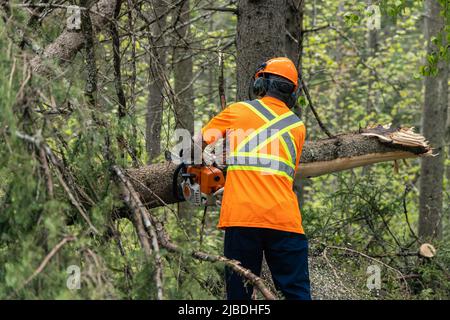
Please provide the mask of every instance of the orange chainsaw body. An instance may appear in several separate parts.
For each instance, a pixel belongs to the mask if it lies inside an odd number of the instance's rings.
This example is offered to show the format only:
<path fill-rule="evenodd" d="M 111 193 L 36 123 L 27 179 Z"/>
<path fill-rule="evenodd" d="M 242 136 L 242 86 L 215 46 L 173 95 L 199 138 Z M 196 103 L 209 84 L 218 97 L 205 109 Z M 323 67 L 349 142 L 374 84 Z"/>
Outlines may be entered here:
<path fill-rule="evenodd" d="M 215 192 L 219 189 L 223 187 L 225 183 L 225 179 L 222 171 L 214 166 L 187 166 L 187 173 L 192 175 L 194 181 L 200 185 L 200 190 L 204 195 L 209 195 Z"/>

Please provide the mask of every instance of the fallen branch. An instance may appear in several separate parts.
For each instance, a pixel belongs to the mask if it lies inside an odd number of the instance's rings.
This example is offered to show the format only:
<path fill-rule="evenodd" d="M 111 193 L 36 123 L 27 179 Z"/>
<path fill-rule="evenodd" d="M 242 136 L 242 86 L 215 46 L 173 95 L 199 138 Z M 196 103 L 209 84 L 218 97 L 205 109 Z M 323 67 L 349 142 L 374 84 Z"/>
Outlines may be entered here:
<path fill-rule="evenodd" d="M 121 182 L 123 188 L 126 193 L 125 197 L 125 201 L 129 206 L 133 214 L 133 219 L 140 241 L 145 253 L 149 258 L 152 254 L 152 251 L 149 246 L 147 235 L 147 231 L 150 235 L 152 248 L 155 255 L 156 263 L 155 281 L 157 288 L 157 296 L 158 300 L 163 300 L 163 272 L 162 263 L 156 231 L 154 227 L 148 218 L 149 214 L 132 185 L 119 166 L 114 165 L 112 168 L 115 173 Z"/>
<path fill-rule="evenodd" d="M 50 161 L 55 169 L 56 177 L 57 175 L 58 180 L 68 196 L 72 204 L 78 211 L 83 218 L 87 223 L 90 228 L 94 233 L 99 234 L 99 231 L 95 227 L 90 220 L 86 211 L 80 202 L 79 202 L 74 194 L 63 178 L 63 174 L 61 171 L 59 162 L 47 144 L 45 144 L 40 136 L 30 136 L 20 132 L 16 131 L 16 136 L 34 145 L 38 150 L 42 149 L 48 157 Z"/>
<path fill-rule="evenodd" d="M 245 268 L 241 266 L 239 261 L 235 260 L 232 260 L 222 256 L 212 255 L 197 251 L 195 251 L 191 254 L 194 258 L 205 261 L 217 262 L 221 262 L 232 269 L 232 270 L 248 280 L 251 284 L 259 290 L 266 300 L 275 300 L 277 299 L 273 293 L 268 289 L 264 283 L 263 279 L 254 274 L 250 270 Z"/>
<path fill-rule="evenodd" d="M 410 128 L 397 129 L 388 127 L 378 126 L 360 130 L 356 133 L 341 134 L 333 138 L 315 141 L 307 141 L 304 146 L 297 174 L 297 178 L 304 178 L 313 177 L 381 162 L 410 158 L 414 158 L 431 154 L 431 148 L 422 136 L 414 133 Z M 150 208 L 180 202 L 173 196 L 172 187 L 172 177 L 176 167 L 173 163 L 165 162 L 128 169 L 127 173 L 130 177 L 134 187 L 140 195 L 143 202 Z"/>
<path fill-rule="evenodd" d="M 161 222 L 160 222 L 152 215 L 150 213 L 142 203 L 137 192 L 128 178 L 122 170 L 122 169 L 117 166 L 113 166 L 113 170 L 119 178 L 122 184 L 128 191 L 124 194 L 124 198 L 135 216 L 135 219 L 140 220 L 136 216 L 139 212 L 147 230 L 150 234 L 152 239 L 152 244 L 155 251 L 159 249 L 158 244 L 165 248 L 168 252 L 184 254 L 184 250 L 177 245 L 172 243 Z M 193 258 L 204 261 L 215 262 L 221 262 L 246 279 L 259 290 L 266 299 L 271 300 L 275 300 L 276 299 L 272 292 L 266 287 L 263 280 L 249 270 L 241 266 L 239 261 L 229 259 L 222 256 L 208 254 L 200 251 L 190 250 L 189 253 Z M 157 256 L 157 265 L 161 263 L 158 262 L 159 256 Z"/>
<path fill-rule="evenodd" d="M 190 250 L 189 253 L 193 258 L 203 261 L 216 262 L 221 262 L 246 279 L 268 300 L 276 300 L 275 296 L 267 287 L 264 282 L 264 280 L 253 273 L 249 270 L 241 266 L 239 261 L 226 258 L 225 256 L 213 255 L 199 251 L 194 250 Z M 174 253 L 184 253 L 184 250 L 175 244 L 171 242 L 161 222 L 160 222 L 153 216 L 149 214 L 149 218 L 151 222 L 156 228 L 159 243 L 168 251 Z"/>
<path fill-rule="evenodd" d="M 38 267 L 28 279 L 16 290 L 15 291 L 16 294 L 22 289 L 26 286 L 35 278 L 42 272 L 52 258 L 67 242 L 73 241 L 77 238 L 73 236 L 66 236 L 50 251 L 42 261 Z"/>

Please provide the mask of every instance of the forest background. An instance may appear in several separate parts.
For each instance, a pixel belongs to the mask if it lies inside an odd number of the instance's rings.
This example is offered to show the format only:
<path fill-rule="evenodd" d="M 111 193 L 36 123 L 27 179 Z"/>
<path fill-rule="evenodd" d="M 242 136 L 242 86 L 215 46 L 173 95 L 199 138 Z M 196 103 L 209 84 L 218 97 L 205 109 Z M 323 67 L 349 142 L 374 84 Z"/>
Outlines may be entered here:
<path fill-rule="evenodd" d="M 228 103 L 247 98 L 248 84 L 257 64 L 274 55 L 290 56 L 297 64 L 321 119 L 332 134 L 351 132 L 377 123 L 413 127 L 427 138 L 438 156 L 372 165 L 295 182 L 306 233 L 311 242 L 310 267 L 314 299 L 450 299 L 450 117 L 448 95 L 450 2 L 446 0 L 369 0 L 365 1 L 337 0 L 249 0 L 227 1 L 189 0 L 102 0 L 98 1 L 34 0 L 28 1 L 0 0 L 0 298 L 14 299 L 224 299 L 223 263 L 193 259 L 188 250 L 200 250 L 216 256 L 222 253 L 223 232 L 216 229 L 218 209 L 210 209 L 204 219 L 203 210 L 182 203 L 150 208 L 180 250 L 144 248 L 134 218 L 124 200 L 119 168 L 136 168 L 145 164 L 164 162 L 165 155 L 176 142 L 171 137 L 176 127 L 195 131 L 221 110 L 222 98 Z M 307 126 L 307 140 L 326 139 L 304 95 L 296 111 Z M 424 242 L 434 246 L 425 253 L 418 250 Z M 273 288 L 266 270 L 263 276 L 269 288 Z"/>

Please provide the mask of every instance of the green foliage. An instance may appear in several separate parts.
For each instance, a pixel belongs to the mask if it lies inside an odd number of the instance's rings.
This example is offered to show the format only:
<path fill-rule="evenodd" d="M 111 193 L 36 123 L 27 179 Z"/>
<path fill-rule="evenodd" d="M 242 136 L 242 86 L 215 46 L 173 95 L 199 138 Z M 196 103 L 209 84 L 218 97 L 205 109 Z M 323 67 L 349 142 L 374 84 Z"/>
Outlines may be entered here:
<path fill-rule="evenodd" d="M 426 56 L 427 64 L 420 67 L 420 71 L 423 76 L 436 76 L 439 71 L 438 65 L 439 61 L 441 61 L 448 64 L 450 60 L 450 2 L 446 0 L 440 0 L 438 1 L 442 9 L 439 14 L 443 17 L 445 23 L 443 27 L 436 36 L 432 37 L 430 41 L 432 45 L 431 53 L 430 51 Z"/>
<path fill-rule="evenodd" d="M 100 33 L 96 47 L 98 78 L 97 106 L 90 106 L 84 96 L 85 76 L 85 59 L 83 50 L 67 67 L 49 63 L 49 67 L 57 70 L 55 78 L 27 77 L 31 50 L 18 48 L 22 37 L 14 30 L 21 26 L 39 47 L 44 47 L 61 33 L 64 13 L 56 9 L 45 18 L 36 35 L 33 28 L 28 27 L 26 10 L 13 8 L 13 25 L 0 22 L 0 72 L 0 297 L 26 299 L 154 299 L 156 295 L 153 259 L 147 260 L 142 251 L 132 223 L 127 219 L 116 218 L 123 206 L 109 166 L 114 162 L 124 167 L 135 166 L 130 149 L 141 163 L 149 162 L 145 151 L 145 118 L 148 96 L 148 35 L 144 23 L 138 19 L 134 21 L 143 36 L 136 39 L 136 59 L 132 61 L 132 39 L 128 31 L 129 15 L 122 15 L 120 22 L 123 85 L 130 112 L 119 120 L 112 66 L 112 51 L 109 33 Z M 426 66 L 422 60 L 426 55 L 422 26 L 423 1 L 379 0 L 382 17 L 381 30 L 376 31 L 376 47 L 369 46 L 366 22 L 369 17 L 366 1 L 342 1 L 317 1 L 314 10 L 311 2 L 306 2 L 304 18 L 305 29 L 313 29 L 323 25 L 333 26 L 304 34 L 303 72 L 314 102 L 324 122 L 332 133 L 353 131 L 373 123 L 420 126 L 421 107 L 423 103 L 421 75 L 436 75 L 438 62 L 448 59 L 449 25 L 449 1 L 439 0 L 448 25 L 432 41 L 436 51 L 428 55 Z M 419 244 L 411 230 L 417 230 L 419 161 L 412 161 L 408 167 L 401 166 L 399 174 L 394 174 L 391 163 L 313 179 L 305 183 L 302 216 L 307 233 L 318 252 L 327 244 L 348 248 L 375 257 L 382 262 L 383 283 L 381 292 L 368 292 L 365 286 L 367 266 L 375 262 L 361 255 L 329 249 L 330 260 L 350 277 L 361 292 L 375 298 L 449 299 L 450 236 L 448 229 L 450 206 L 447 180 L 444 204 L 444 235 L 442 241 L 435 244 L 438 250 L 437 257 L 426 261 L 415 256 L 402 257 L 397 254 L 416 250 Z M 215 12 L 208 16 L 197 8 L 191 12 L 191 46 L 194 56 L 194 74 L 201 73 L 194 83 L 196 127 L 199 127 L 219 111 L 217 52 L 226 44 L 224 51 L 225 86 L 228 103 L 233 101 L 236 89 L 236 64 L 234 42 L 237 15 Z M 173 254 L 163 251 L 165 296 L 174 299 L 220 299 L 224 297 L 223 266 L 195 261 L 187 254 Z M 163 222 L 173 241 L 185 249 L 197 249 L 216 254 L 222 253 L 222 231 L 216 229 L 218 211 L 208 211 L 203 237 L 200 242 L 202 210 L 192 208 L 190 219 L 179 220 L 177 205 L 151 210 Z M 64 165 L 61 175 L 99 233 L 93 233 L 61 183 L 57 167 L 47 159 L 52 189 L 39 148 L 16 136 L 17 132 L 41 138 Z M 175 143 L 170 139 L 175 126 L 174 111 L 170 101 L 166 101 L 163 115 L 162 150 L 168 150 Z M 315 140 L 324 137 L 302 96 L 299 101 L 309 140 Z M 69 266 L 79 266 L 82 285 L 78 291 L 67 288 Z M 34 273 L 62 240 L 70 236 L 77 237 L 59 248 L 38 273 Z M 169 83 L 173 84 L 173 52 L 167 50 Z M 396 270 L 411 277 L 407 279 L 410 295 Z M 136 81 L 133 88 L 133 61 L 135 65 Z M 215 6 L 228 4 L 220 0 Z M 120 141 L 127 141 L 126 149 Z"/>
<path fill-rule="evenodd" d="M 375 123 L 414 126 L 420 131 L 420 118 L 423 101 L 421 73 L 425 53 L 422 18 L 423 1 L 383 1 L 375 3 L 381 5 L 381 29 L 375 31 L 376 47 L 370 47 L 370 34 L 366 27 L 366 1 L 355 5 L 354 1 L 336 2 L 317 5 L 313 10 L 312 5 L 306 3 L 305 24 L 306 29 L 328 24 L 334 26 L 317 33 L 308 33 L 304 41 L 303 74 L 309 84 L 310 91 L 322 119 L 332 133 L 347 132 Z M 382 290 L 373 298 L 426 298 L 440 299 L 448 297 L 448 253 L 445 249 L 448 245 L 448 219 L 443 219 L 445 237 L 438 248 L 439 256 L 417 269 L 419 259 L 413 255 L 407 258 L 397 256 L 399 252 L 415 252 L 419 244 L 411 232 L 405 217 L 405 206 L 411 228 L 416 232 L 418 224 L 418 186 L 419 161 L 409 161 L 409 167 L 401 166 L 399 174 L 395 175 L 391 164 L 385 164 L 305 181 L 302 214 L 306 232 L 312 240 L 355 250 L 371 256 L 379 257 L 381 261 L 410 276 L 407 281 L 411 291 L 409 296 L 395 271 L 382 267 Z M 354 281 L 361 290 L 365 290 L 366 267 L 374 262 L 362 256 L 331 249 L 338 270 L 345 268 L 345 273 L 354 275 Z M 307 127 L 308 139 L 314 140 L 325 136 L 305 104 L 301 102 L 303 119 Z M 444 217 L 449 217 L 448 190 L 444 202 Z"/>

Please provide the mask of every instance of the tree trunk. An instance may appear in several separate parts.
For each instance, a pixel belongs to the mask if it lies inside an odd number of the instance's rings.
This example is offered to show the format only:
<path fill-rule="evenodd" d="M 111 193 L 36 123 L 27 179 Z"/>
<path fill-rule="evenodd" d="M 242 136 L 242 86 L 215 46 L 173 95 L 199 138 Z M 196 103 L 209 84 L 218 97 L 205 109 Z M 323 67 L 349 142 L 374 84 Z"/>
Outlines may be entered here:
<path fill-rule="evenodd" d="M 448 104 L 448 63 L 441 61 L 438 64 L 438 72 L 437 76 L 427 76 L 425 80 L 425 96 L 422 120 L 422 132 L 429 140 L 434 149 L 437 156 L 430 158 L 423 158 L 421 165 L 419 207 L 420 212 L 419 221 L 419 236 L 424 239 L 440 238 L 442 234 L 443 188 L 444 162 L 444 152 L 445 124 Z M 438 1 L 432 0 L 425 0 L 425 37 L 428 42 L 427 53 L 430 54 L 437 49 L 432 43 L 431 39 L 436 36 L 445 25 L 444 17 L 440 15 L 441 6 Z"/>
<path fill-rule="evenodd" d="M 164 98 L 163 97 L 163 84 L 161 72 L 165 70 L 165 65 L 166 61 L 165 57 L 166 51 L 164 47 L 165 42 L 165 38 L 162 32 L 166 25 L 166 16 L 161 16 L 167 11 L 167 7 L 165 1 L 152 1 L 150 5 L 150 16 L 157 20 L 150 26 L 151 32 L 149 39 L 150 45 L 155 46 L 155 50 L 152 50 L 153 55 L 150 59 L 149 64 L 149 77 L 150 81 L 148 89 L 149 93 L 147 104 L 146 125 L 146 149 L 149 163 L 153 160 L 160 154 L 161 150 L 160 144 L 161 140 L 161 130 Z"/>
<path fill-rule="evenodd" d="M 378 50 L 378 29 L 367 30 L 367 51 L 366 55 L 365 60 L 370 64 L 367 60 L 370 58 L 374 58 Z M 376 98 L 372 88 L 374 81 L 375 76 L 374 71 L 370 70 L 370 75 L 368 79 L 368 84 L 367 95 L 368 93 L 366 109 L 367 114 L 370 114 L 374 109 L 377 104 L 378 106 L 378 101 L 375 100 Z M 374 1 L 372 0 L 367 0 L 367 6 L 372 5 Z"/>
<path fill-rule="evenodd" d="M 236 48 L 237 52 L 236 61 L 237 73 L 237 100 L 244 100 L 249 98 L 249 90 L 256 68 L 264 62 L 271 58 L 279 56 L 287 56 L 298 66 L 299 59 L 300 55 L 298 42 L 301 38 L 300 5 L 303 1 L 293 0 L 238 0 L 238 14 Z M 266 277 L 269 272 L 264 259 L 262 270 L 263 277 L 269 279 L 271 277 Z M 294 189 L 301 190 L 299 181 Z"/>
<path fill-rule="evenodd" d="M 257 67 L 265 61 L 273 57 L 286 55 L 285 44 L 287 0 L 238 0 L 238 14 L 236 42 L 237 94 L 237 100 L 246 100 L 248 97 L 248 92 L 251 80 Z"/>
<path fill-rule="evenodd" d="M 187 0 L 179 4 L 172 20 L 177 21 L 180 26 L 175 34 L 173 61 L 174 61 L 174 75 L 176 100 L 178 104 L 175 109 L 176 111 L 176 128 L 180 128 L 188 130 L 192 137 L 194 130 L 194 93 L 192 79 L 193 81 L 193 66 L 192 53 L 189 48 L 190 44 L 190 25 L 186 24 L 190 19 L 190 1 Z M 179 217 L 190 221 L 195 212 L 195 208 L 185 203 L 179 203 Z"/>
<path fill-rule="evenodd" d="M 446 156 L 447 162 L 446 169 L 447 185 L 450 190 L 450 106 L 449 102 L 447 102 L 448 106 L 447 111 L 446 132 L 446 139 L 445 139 L 447 146 L 446 144 L 447 150 L 447 158 Z"/>
<path fill-rule="evenodd" d="M 285 52 L 286 56 L 292 60 L 295 64 L 298 69 L 302 68 L 301 67 L 302 47 L 301 45 L 303 28 L 303 11 L 304 1 L 300 0 L 287 1 L 286 17 L 285 28 L 286 32 L 285 39 Z"/>
<path fill-rule="evenodd" d="M 421 145 L 420 143 L 416 146 L 411 146 L 385 141 L 376 137 L 369 137 L 358 133 L 338 135 L 336 138 L 316 141 L 309 141 L 305 143 L 300 162 L 297 178 L 304 177 L 312 177 L 380 162 L 409 158 L 413 158 L 430 152 L 429 146 L 425 144 Z M 172 163 L 166 162 L 164 163 L 149 165 L 138 168 L 127 169 L 127 172 L 136 190 L 141 196 L 145 204 L 151 208 L 173 203 L 180 202 L 173 197 L 172 182 L 174 171 L 177 166 Z"/>
<path fill-rule="evenodd" d="M 176 128 L 188 129 L 192 136 L 194 129 L 194 94 L 193 85 L 191 82 L 193 79 L 193 66 L 192 53 L 190 49 L 190 24 L 183 25 L 190 20 L 190 1 L 186 0 L 180 4 L 175 12 L 174 20 L 178 21 L 178 24 L 182 26 L 178 28 L 175 36 L 174 47 L 174 53 L 173 57 L 174 63 L 174 69 L 175 91 L 179 104 L 176 109 Z"/>
<path fill-rule="evenodd" d="M 378 90 L 373 90 L 373 86 L 375 77 L 375 73 L 373 70 L 369 70 L 370 74 L 367 78 L 367 93 L 366 114 L 370 114 L 375 111 L 376 106 L 379 104 L 376 98 L 376 94 L 378 93 Z M 375 58 L 378 50 L 378 31 L 375 29 L 368 29 L 366 34 L 367 40 L 367 47 L 364 59 L 366 60 L 366 63 L 371 64 L 368 60 Z M 369 166 L 363 168 L 362 175 L 369 175 L 371 167 Z M 373 5 L 373 0 L 367 0 L 366 2 L 367 6 Z"/>
<path fill-rule="evenodd" d="M 304 1 L 299 0 L 288 1 L 286 21 L 286 35 L 285 44 L 287 56 L 293 61 L 300 72 L 302 71 L 302 53 L 303 48 L 302 44 L 303 38 L 303 17 Z M 308 179 L 296 179 L 294 182 L 294 190 L 297 196 L 299 207 L 302 208 L 304 196 L 304 186 L 308 183 Z M 294 112 L 301 118 L 301 108 L 295 108 Z"/>

